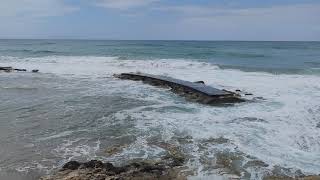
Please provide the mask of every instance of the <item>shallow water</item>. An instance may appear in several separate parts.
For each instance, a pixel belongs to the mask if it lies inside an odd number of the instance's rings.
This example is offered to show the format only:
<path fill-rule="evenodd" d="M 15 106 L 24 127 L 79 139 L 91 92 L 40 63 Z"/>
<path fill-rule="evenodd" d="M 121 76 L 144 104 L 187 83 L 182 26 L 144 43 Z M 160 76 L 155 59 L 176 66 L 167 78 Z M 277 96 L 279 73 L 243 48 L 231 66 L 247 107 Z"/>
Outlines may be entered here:
<path fill-rule="evenodd" d="M 320 77 L 317 71 L 320 60 L 320 43 L 311 42 L 213 42 L 95 41 L 0 40 L 0 66 L 10 66 L 29 69 L 40 69 L 41 73 L 0 73 L 0 177 L 9 177 L 15 179 L 30 179 L 55 170 L 71 159 L 80 160 L 99 159 L 113 162 L 119 165 L 130 159 L 139 158 L 159 158 L 165 154 L 165 150 L 158 144 L 164 142 L 179 146 L 188 158 L 186 165 L 196 178 L 210 178 L 228 174 L 221 177 L 239 177 L 257 179 L 269 174 L 318 174 L 320 170 L 320 130 L 317 126 L 320 121 Z M 126 81 L 116 79 L 111 75 L 121 72 L 141 72 L 165 75 L 189 81 L 203 80 L 209 85 L 230 90 L 240 89 L 265 99 L 258 101 L 238 104 L 226 107 L 212 107 L 189 102 L 166 89 L 161 89 L 138 82 Z M 123 151 L 111 156 L 107 156 L 105 150 L 114 145 L 124 145 Z M 222 53 L 231 51 L 231 55 Z"/>

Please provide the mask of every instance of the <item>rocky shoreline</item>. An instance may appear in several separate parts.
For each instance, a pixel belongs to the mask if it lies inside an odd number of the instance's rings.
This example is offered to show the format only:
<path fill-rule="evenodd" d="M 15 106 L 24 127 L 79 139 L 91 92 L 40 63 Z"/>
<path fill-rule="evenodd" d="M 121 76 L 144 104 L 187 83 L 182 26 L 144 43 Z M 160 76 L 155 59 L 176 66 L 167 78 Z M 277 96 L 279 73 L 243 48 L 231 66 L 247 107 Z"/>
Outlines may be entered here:
<path fill-rule="evenodd" d="M 98 160 L 92 160 L 87 162 L 82 163 L 77 161 L 71 161 L 65 164 L 62 169 L 57 172 L 50 175 L 44 176 L 39 179 L 42 180 L 142 180 L 187 180 L 187 175 L 181 172 L 183 171 L 182 164 L 168 163 L 168 161 L 149 161 L 145 160 L 141 161 L 137 160 L 132 162 L 127 165 L 118 167 L 115 166 L 111 163 L 104 163 Z M 263 180 L 320 180 L 320 175 L 308 176 L 301 175 L 296 177 L 282 176 L 269 176 L 263 177 Z"/>
<path fill-rule="evenodd" d="M 104 163 L 104 162 L 97 160 L 92 160 L 84 163 L 76 161 L 71 161 L 67 163 L 58 171 L 50 175 L 44 176 L 39 179 L 42 180 L 117 180 L 115 179 L 124 180 L 137 180 L 141 179 L 148 180 L 175 180 L 173 179 L 182 180 L 187 180 L 186 176 L 182 172 L 183 166 L 187 159 L 178 147 L 166 144 L 162 145 L 167 149 L 167 154 L 160 159 L 154 160 L 145 160 L 137 159 L 129 161 L 126 165 L 120 166 L 115 166 L 109 162 Z M 111 155 L 121 151 L 121 147 L 116 148 L 117 146 L 108 148 L 110 149 L 105 150 Z"/>
<path fill-rule="evenodd" d="M 178 163 L 172 163 L 172 162 L 176 160 L 171 159 L 171 164 L 164 160 L 158 161 L 153 161 L 141 160 L 133 161 L 127 165 L 118 167 L 113 165 L 112 163 L 104 163 L 98 160 L 93 160 L 86 162 L 82 163 L 77 161 L 71 161 L 65 164 L 62 169 L 57 172 L 50 175 L 44 176 L 39 179 L 42 180 L 142 180 L 186 180 L 188 176 L 181 171 L 185 168 L 182 167 L 182 162 Z M 320 175 L 308 176 L 301 175 L 301 176 L 292 177 L 286 176 L 269 176 L 263 177 L 263 180 L 320 180 Z M 234 178 L 237 179 L 242 179 L 240 178 Z"/>
<path fill-rule="evenodd" d="M 189 177 L 196 177 L 192 179 L 202 179 L 200 178 L 196 178 L 198 173 L 185 166 L 190 159 L 190 157 L 183 153 L 182 149 L 178 146 L 163 142 L 156 143 L 156 145 L 166 150 L 166 154 L 158 159 L 135 159 L 129 160 L 120 166 L 117 166 L 109 162 L 103 162 L 99 160 L 93 160 L 86 162 L 71 161 L 67 163 L 59 170 L 49 175 L 41 177 L 40 180 L 138 180 L 142 179 L 147 180 L 185 180 Z M 247 161 L 243 167 L 238 167 L 237 164 L 241 163 L 241 157 L 236 154 L 219 154 L 218 152 L 215 162 L 210 162 L 210 159 L 202 159 L 204 164 L 212 165 L 204 168 L 216 169 L 220 169 L 214 177 L 221 179 L 255 179 L 244 168 L 250 168 L 267 167 L 270 165 L 258 160 Z M 292 174 L 290 169 L 275 166 L 273 169 L 265 173 L 262 177 L 256 178 L 266 180 L 320 180 L 320 175 L 307 176 L 298 170 Z M 125 145 L 110 146 L 106 151 L 107 156 L 111 156 L 120 152 L 127 146 Z M 211 139 L 204 143 L 227 143 L 229 140 L 221 137 L 216 139 Z M 206 179 L 210 179 L 209 175 Z"/>
<path fill-rule="evenodd" d="M 75 161 L 71 161 L 65 164 L 60 171 L 57 172 L 52 175 L 45 176 L 40 178 L 40 180 L 138 180 L 142 179 L 147 180 L 158 180 L 156 179 L 165 180 L 187 180 L 186 176 L 180 174 L 179 166 L 172 164 L 167 164 L 163 161 L 154 162 L 150 161 L 137 161 L 121 167 L 117 167 L 110 163 L 104 163 L 101 161 L 95 160 L 91 160 L 91 161 L 83 163 Z"/>

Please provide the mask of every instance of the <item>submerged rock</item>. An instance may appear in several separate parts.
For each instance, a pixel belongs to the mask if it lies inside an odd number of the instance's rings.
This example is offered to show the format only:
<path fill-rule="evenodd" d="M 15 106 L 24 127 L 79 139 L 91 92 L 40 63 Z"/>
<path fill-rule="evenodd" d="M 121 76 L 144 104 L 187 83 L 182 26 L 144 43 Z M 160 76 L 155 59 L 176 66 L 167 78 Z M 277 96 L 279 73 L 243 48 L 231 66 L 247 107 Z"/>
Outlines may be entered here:
<path fill-rule="evenodd" d="M 212 137 L 206 140 L 203 140 L 202 143 L 209 144 L 222 144 L 230 142 L 228 141 L 230 140 L 225 138 L 221 136 L 217 138 L 214 138 Z"/>
<path fill-rule="evenodd" d="M 0 71 L 8 72 L 12 72 L 14 69 L 11 67 L 0 67 Z"/>
<path fill-rule="evenodd" d="M 15 71 L 20 72 L 25 72 L 28 70 L 24 69 L 20 69 L 11 67 L 7 66 L 9 67 L 0 67 L 0 73 L 2 71 L 7 72 L 11 72 Z M 35 69 L 31 71 L 31 72 L 35 73 L 40 71 L 37 69 Z"/>
<path fill-rule="evenodd" d="M 115 145 L 110 147 L 105 150 L 105 153 L 109 156 L 111 156 L 118 153 L 122 152 L 124 148 L 125 148 L 129 145 L 126 144 L 124 145 Z"/>

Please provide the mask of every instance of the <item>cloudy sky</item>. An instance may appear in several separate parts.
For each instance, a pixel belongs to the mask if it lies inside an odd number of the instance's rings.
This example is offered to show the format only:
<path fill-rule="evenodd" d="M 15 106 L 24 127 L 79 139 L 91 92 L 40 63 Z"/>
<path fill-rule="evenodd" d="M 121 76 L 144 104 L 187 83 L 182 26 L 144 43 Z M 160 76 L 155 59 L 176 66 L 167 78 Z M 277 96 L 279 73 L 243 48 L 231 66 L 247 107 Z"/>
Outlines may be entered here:
<path fill-rule="evenodd" d="M 320 41 L 320 0 L 206 0 L 0 0 L 0 38 L 34 38 L 109 39 L 165 39 L 173 40 L 177 39 L 184 40 L 315 40 Z"/>

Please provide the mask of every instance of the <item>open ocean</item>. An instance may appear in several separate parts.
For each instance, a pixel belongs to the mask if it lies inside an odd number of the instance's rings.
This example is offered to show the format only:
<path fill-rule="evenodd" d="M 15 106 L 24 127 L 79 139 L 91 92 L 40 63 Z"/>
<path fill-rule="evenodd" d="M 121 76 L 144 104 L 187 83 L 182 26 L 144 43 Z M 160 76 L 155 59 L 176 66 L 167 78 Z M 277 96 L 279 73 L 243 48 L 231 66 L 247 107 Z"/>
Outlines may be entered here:
<path fill-rule="evenodd" d="M 56 170 L 69 160 L 84 160 L 97 159 L 112 162 L 119 165 L 136 158 L 154 159 L 163 156 L 166 151 L 158 145 L 164 142 L 180 147 L 189 160 L 185 163 L 186 171 L 192 171 L 191 179 L 235 178 L 250 179 L 261 179 L 267 175 L 283 175 L 320 174 L 320 42 L 273 42 L 191 41 L 103 41 L 69 40 L 0 40 L 0 66 L 12 66 L 16 68 L 39 69 L 40 73 L 19 72 L 9 73 L 0 72 L 0 179 L 33 179 Z M 172 77 L 190 81 L 204 80 L 208 85 L 229 90 L 241 89 L 264 99 L 256 102 L 248 102 L 225 107 L 208 106 L 190 102 L 166 89 L 158 88 L 138 82 L 115 79 L 112 74 L 123 72 L 141 72 Z M 112 156 L 107 156 L 105 150 L 115 145 L 125 146 L 124 150 Z M 226 161 L 231 162 L 224 167 Z"/>

